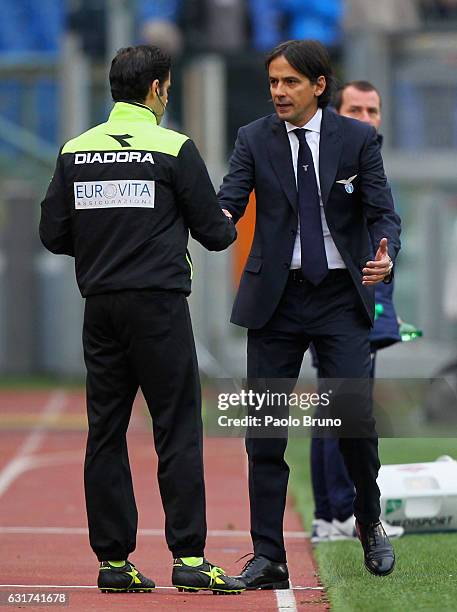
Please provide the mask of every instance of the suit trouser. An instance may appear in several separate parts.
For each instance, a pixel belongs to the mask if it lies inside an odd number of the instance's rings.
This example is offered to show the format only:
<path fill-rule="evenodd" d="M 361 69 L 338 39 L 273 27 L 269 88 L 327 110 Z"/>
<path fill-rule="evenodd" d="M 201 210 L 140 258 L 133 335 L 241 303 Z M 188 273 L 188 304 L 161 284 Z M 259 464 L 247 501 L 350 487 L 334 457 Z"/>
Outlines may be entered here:
<path fill-rule="evenodd" d="M 310 461 L 311 465 L 311 476 L 315 508 L 314 515 L 316 519 L 323 519 L 330 522 L 335 519 L 343 522 L 353 515 L 354 489 L 354 484 L 349 475 L 339 447 L 339 440 L 335 438 L 313 437 L 311 441 Z M 371 363 L 370 378 L 374 380 L 376 353 L 371 352 Z M 323 377 L 319 368 L 318 376 Z M 320 416 L 317 410 L 316 417 Z"/>
<path fill-rule="evenodd" d="M 325 280 L 317 288 L 306 281 L 298 282 L 289 277 L 284 293 L 276 310 L 269 322 L 261 330 L 248 330 L 248 377 L 250 381 L 265 378 L 297 379 L 305 351 L 312 340 L 316 349 L 323 376 L 329 379 L 368 379 L 370 372 L 369 324 L 364 314 L 354 285 L 346 270 L 331 270 Z M 251 532 L 255 553 L 283 563 L 286 559 L 283 535 L 283 523 L 289 471 L 284 455 L 288 438 L 255 438 L 248 435 L 246 440 L 249 468 L 249 484 L 251 519 Z M 362 438 L 340 438 L 340 447 L 349 474 L 355 485 L 354 514 L 360 522 L 367 523 L 377 520 L 380 514 L 379 493 L 376 480 L 380 465 L 371 403 L 369 399 L 362 408 L 372 435 Z"/>
<path fill-rule="evenodd" d="M 129 463 L 126 435 L 134 399 L 140 386 L 152 418 L 154 443 L 158 458 L 158 481 L 165 514 L 165 533 L 168 546 L 174 556 L 202 556 L 206 537 L 205 498 L 202 452 L 201 396 L 197 362 L 190 318 L 186 297 L 181 293 L 132 290 L 88 297 L 85 306 L 83 343 L 87 374 L 87 406 L 89 427 L 84 474 L 90 544 L 99 560 L 125 559 L 136 547 L 137 512 Z"/>

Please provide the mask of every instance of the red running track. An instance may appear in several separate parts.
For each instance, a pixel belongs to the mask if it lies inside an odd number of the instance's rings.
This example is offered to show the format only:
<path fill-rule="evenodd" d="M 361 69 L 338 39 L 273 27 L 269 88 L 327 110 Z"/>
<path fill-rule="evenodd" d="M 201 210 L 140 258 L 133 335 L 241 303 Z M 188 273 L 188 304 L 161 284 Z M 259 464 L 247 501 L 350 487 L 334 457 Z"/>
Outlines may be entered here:
<path fill-rule="evenodd" d="M 298 516 L 288 504 L 285 524 L 288 559 L 293 589 L 285 591 L 256 591 L 234 596 L 215 597 L 209 593 L 183 594 L 170 587 L 171 559 L 163 535 L 164 518 L 156 480 L 156 461 L 149 421 L 141 398 L 137 400 L 129 432 L 129 450 L 139 515 L 139 531 L 137 549 L 131 558 L 141 571 L 155 580 L 159 587 L 153 594 L 102 594 L 94 587 L 97 575 L 97 561 L 89 547 L 85 512 L 82 471 L 86 432 L 84 393 L 77 391 L 0 392 L 0 600 L 10 593 L 65 592 L 69 597 L 69 604 L 65 609 L 81 611 L 129 610 L 200 611 L 287 612 L 311 610 L 318 612 L 329 609 L 317 577 L 309 540 L 305 539 Z M 245 454 L 242 440 L 213 438 L 205 441 L 205 464 L 207 495 L 208 538 L 206 556 L 233 574 L 240 571 L 243 563 L 235 560 L 251 551 Z M 29 610 L 43 610 L 38 606 L 18 604 Z"/>

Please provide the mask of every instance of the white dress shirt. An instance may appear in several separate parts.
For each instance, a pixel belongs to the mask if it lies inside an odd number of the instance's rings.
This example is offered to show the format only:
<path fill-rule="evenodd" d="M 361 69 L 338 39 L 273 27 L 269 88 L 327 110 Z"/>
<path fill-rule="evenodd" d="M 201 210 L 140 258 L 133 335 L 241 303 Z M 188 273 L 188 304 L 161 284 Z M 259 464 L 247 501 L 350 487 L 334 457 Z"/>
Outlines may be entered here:
<path fill-rule="evenodd" d="M 299 147 L 298 137 L 292 131 L 298 129 L 303 129 L 307 130 L 305 137 L 308 144 L 311 150 L 318 189 L 321 212 L 321 219 L 326 256 L 329 269 L 347 268 L 334 242 L 329 230 L 325 215 L 321 194 L 319 172 L 319 153 L 320 135 L 322 116 L 322 110 L 320 107 L 315 114 L 306 125 L 300 128 L 286 121 L 285 124 L 288 134 L 291 150 L 295 177 L 297 185 L 297 167 Z M 300 222 L 299 221 L 290 269 L 297 269 L 301 268 Z"/>

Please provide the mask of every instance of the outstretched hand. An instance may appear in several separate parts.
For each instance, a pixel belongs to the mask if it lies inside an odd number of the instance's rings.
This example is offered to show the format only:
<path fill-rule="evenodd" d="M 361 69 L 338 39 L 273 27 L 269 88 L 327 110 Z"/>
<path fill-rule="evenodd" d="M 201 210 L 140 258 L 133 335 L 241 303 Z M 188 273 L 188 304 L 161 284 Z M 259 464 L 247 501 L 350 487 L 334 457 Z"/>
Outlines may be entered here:
<path fill-rule="evenodd" d="M 366 286 L 374 285 L 384 280 L 391 272 L 393 265 L 392 261 L 388 253 L 387 246 L 388 243 L 387 238 L 382 238 L 379 244 L 374 261 L 368 261 L 362 271 L 363 275 L 362 284 Z"/>

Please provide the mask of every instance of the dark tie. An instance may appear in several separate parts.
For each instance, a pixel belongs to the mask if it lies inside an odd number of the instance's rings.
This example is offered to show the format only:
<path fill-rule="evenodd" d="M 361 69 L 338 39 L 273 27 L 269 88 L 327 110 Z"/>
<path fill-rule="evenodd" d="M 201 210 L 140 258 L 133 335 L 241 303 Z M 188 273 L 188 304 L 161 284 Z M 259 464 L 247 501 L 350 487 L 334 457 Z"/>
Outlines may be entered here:
<path fill-rule="evenodd" d="M 306 129 L 297 129 L 293 131 L 297 135 L 299 142 L 299 148 L 297 164 L 298 203 L 300 226 L 301 250 L 301 269 L 304 277 L 314 285 L 318 285 L 324 279 L 328 272 L 328 265 L 325 251 L 320 208 L 320 202 L 314 164 L 311 150 L 306 140 Z"/>

